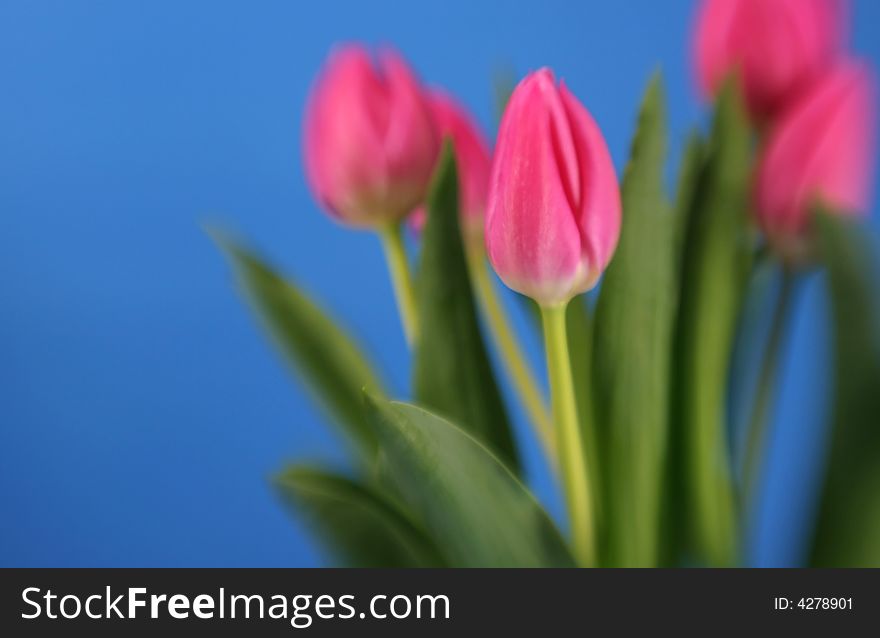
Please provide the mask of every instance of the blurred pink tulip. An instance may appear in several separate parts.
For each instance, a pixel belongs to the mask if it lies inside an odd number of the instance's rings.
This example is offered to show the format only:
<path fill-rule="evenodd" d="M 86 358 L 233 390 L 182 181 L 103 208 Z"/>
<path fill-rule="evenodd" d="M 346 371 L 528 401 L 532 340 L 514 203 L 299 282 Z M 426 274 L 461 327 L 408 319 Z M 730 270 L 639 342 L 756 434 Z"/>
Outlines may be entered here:
<path fill-rule="evenodd" d="M 433 91 L 430 97 L 431 108 L 439 132 L 450 137 L 453 144 L 459 178 L 460 195 L 459 193 L 462 228 L 465 238 L 470 241 L 482 243 L 491 160 L 488 144 L 479 129 L 465 109 L 443 92 Z M 427 217 L 423 207 L 415 211 L 410 219 L 411 225 L 416 232 L 421 232 Z"/>
<path fill-rule="evenodd" d="M 423 201 L 439 150 L 439 138 L 422 88 L 404 61 L 394 52 L 386 49 L 380 52 L 376 67 L 365 49 L 357 45 L 347 45 L 332 53 L 311 92 L 304 119 L 304 159 L 308 181 L 318 200 L 337 219 L 353 226 L 376 227 L 401 218 Z"/>
<path fill-rule="evenodd" d="M 808 221 L 809 207 L 816 199 L 842 215 L 864 213 L 868 206 L 875 153 L 876 95 L 874 80 L 869 70 L 861 63 L 845 60 L 819 79 L 784 112 L 769 137 L 759 160 L 756 184 L 756 203 L 759 223 L 774 243 L 787 250 L 798 244 Z"/>
<path fill-rule="evenodd" d="M 835 59 L 842 46 L 846 13 L 844 0 L 704 0 L 698 16 L 694 44 L 694 56 L 700 88 L 707 95 L 714 95 L 727 75 L 735 70 L 740 74 L 749 109 L 756 120 L 763 121 L 777 113 L 791 96 L 811 80 Z"/>
<path fill-rule="evenodd" d="M 621 218 L 621 203 L 615 170 L 602 134 L 589 113 L 561 82 L 558 87 L 550 70 L 542 69 L 526 77 L 514 90 L 501 122 L 491 176 L 485 232 L 488 255 L 496 271 L 505 284 L 547 306 L 560 304 L 593 287 L 611 259 L 619 237 Z"/>

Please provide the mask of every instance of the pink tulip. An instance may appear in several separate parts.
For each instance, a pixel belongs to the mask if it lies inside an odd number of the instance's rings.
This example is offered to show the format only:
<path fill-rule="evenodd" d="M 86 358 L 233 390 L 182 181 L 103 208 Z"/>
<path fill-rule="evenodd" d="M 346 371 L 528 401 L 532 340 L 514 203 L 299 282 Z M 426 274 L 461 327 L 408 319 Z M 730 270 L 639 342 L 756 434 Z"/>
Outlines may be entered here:
<path fill-rule="evenodd" d="M 865 213 L 868 205 L 875 152 L 876 95 L 873 77 L 865 66 L 853 61 L 842 62 L 822 77 L 783 113 L 768 139 L 759 161 L 756 185 L 756 203 L 759 223 L 774 243 L 781 247 L 794 247 L 807 226 L 810 205 L 818 200 L 841 214 Z"/>
<path fill-rule="evenodd" d="M 456 103 L 453 98 L 439 91 L 432 91 L 430 98 L 431 108 L 437 127 L 441 134 L 450 136 L 453 144 L 459 178 L 460 191 L 459 196 L 462 227 L 465 238 L 482 243 L 491 160 L 488 144 L 477 126 L 463 107 Z M 424 207 L 415 211 L 410 219 L 411 225 L 416 232 L 420 232 L 424 225 L 426 219 Z"/>
<path fill-rule="evenodd" d="M 391 50 L 381 50 L 376 67 L 364 47 L 348 44 L 332 53 L 312 90 L 304 118 L 304 158 L 308 181 L 317 198 L 334 217 L 352 226 L 377 227 L 402 218 L 423 200 L 439 150 L 439 138 L 422 88 L 404 61 Z"/>
<path fill-rule="evenodd" d="M 489 257 L 496 271 L 505 284 L 547 306 L 560 304 L 593 287 L 609 262 L 616 247 L 620 231 L 621 207 L 617 178 L 606 144 L 598 127 L 588 112 L 561 82 L 558 87 L 550 70 L 542 69 L 526 77 L 513 92 L 501 123 L 491 175 L 486 224 L 486 244 Z"/>
<path fill-rule="evenodd" d="M 699 83 L 704 94 L 713 95 L 727 75 L 735 70 L 740 74 L 748 106 L 754 117 L 762 121 L 775 114 L 791 96 L 811 80 L 835 59 L 841 48 L 844 33 L 845 9 L 844 0 L 705 0 L 698 15 L 694 44 L 694 55 Z"/>

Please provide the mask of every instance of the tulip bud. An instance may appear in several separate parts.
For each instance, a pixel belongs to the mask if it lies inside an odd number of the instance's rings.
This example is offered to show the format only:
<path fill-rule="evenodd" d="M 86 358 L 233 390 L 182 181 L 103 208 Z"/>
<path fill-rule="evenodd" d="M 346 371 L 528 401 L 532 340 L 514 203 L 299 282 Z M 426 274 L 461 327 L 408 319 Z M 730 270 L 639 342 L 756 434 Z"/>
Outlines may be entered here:
<path fill-rule="evenodd" d="M 460 184 L 459 203 L 463 235 L 470 244 L 482 245 L 491 159 L 487 142 L 477 126 L 463 107 L 456 103 L 453 98 L 439 91 L 432 91 L 430 98 L 431 109 L 438 131 L 452 140 Z M 415 211 L 410 219 L 412 228 L 417 232 L 421 231 L 426 220 L 424 208 Z"/>
<path fill-rule="evenodd" d="M 756 204 L 759 223 L 771 241 L 785 256 L 796 259 L 805 247 L 804 234 L 808 224 L 810 206 L 818 200 L 834 211 L 845 214 L 865 213 L 869 201 L 875 144 L 876 98 L 874 81 L 868 69 L 858 62 L 846 61 L 831 69 L 782 113 L 776 127 L 772 130 L 759 160 L 756 184 Z"/>
<path fill-rule="evenodd" d="M 439 150 L 439 138 L 422 88 L 404 61 L 391 50 L 381 51 L 375 67 L 364 47 L 348 45 L 332 53 L 311 92 L 304 119 L 304 158 L 308 182 L 317 198 L 332 216 L 345 223 L 361 227 L 376 227 L 400 219 L 416 207 L 424 198 Z"/>
<path fill-rule="evenodd" d="M 702 6 L 697 20 L 694 44 L 694 55 L 699 85 L 704 94 L 711 95 L 718 91 L 725 77 L 736 70 L 742 81 L 746 101 L 752 116 L 761 121 L 775 114 L 793 94 L 809 82 L 835 59 L 841 48 L 844 32 L 845 13 L 843 0 L 706 0 Z"/>
<path fill-rule="evenodd" d="M 593 287 L 609 262 L 618 241 L 621 219 L 621 203 L 615 170 L 602 134 L 589 113 L 561 82 L 558 87 L 550 70 L 542 69 L 526 77 L 514 90 L 501 122 L 491 174 L 486 223 L 486 244 L 490 261 L 505 284 L 546 306 L 561 304 Z"/>

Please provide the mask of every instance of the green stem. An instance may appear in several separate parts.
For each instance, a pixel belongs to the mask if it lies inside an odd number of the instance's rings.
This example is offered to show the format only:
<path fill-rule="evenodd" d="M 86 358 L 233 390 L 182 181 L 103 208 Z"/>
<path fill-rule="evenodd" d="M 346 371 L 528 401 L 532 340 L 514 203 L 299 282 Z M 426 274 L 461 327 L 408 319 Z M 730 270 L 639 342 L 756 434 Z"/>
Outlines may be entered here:
<path fill-rule="evenodd" d="M 402 235 L 402 225 L 397 222 L 392 222 L 379 231 L 383 246 L 407 343 L 411 346 L 414 344 L 417 332 L 418 319 L 413 282 Z"/>
<path fill-rule="evenodd" d="M 566 303 L 550 307 L 542 307 L 547 363 L 551 391 L 553 415 L 557 429 L 559 465 L 561 470 L 569 519 L 574 555 L 581 566 L 595 566 L 595 544 L 591 489 L 578 417 L 567 340 Z"/>
<path fill-rule="evenodd" d="M 555 441 L 552 420 L 537 382 L 517 340 L 491 278 L 486 262 L 484 250 L 480 249 L 468 249 L 468 259 L 470 272 L 484 316 L 510 379 L 520 398 L 524 407 L 549 458 L 555 459 Z"/>
<path fill-rule="evenodd" d="M 782 274 L 781 288 L 775 303 L 768 340 L 764 351 L 746 436 L 746 444 L 743 471 L 742 496 L 745 503 L 752 498 L 759 471 L 764 458 L 767 424 L 779 361 L 786 330 L 787 318 L 789 314 L 793 298 L 794 278 L 789 270 L 785 269 Z"/>

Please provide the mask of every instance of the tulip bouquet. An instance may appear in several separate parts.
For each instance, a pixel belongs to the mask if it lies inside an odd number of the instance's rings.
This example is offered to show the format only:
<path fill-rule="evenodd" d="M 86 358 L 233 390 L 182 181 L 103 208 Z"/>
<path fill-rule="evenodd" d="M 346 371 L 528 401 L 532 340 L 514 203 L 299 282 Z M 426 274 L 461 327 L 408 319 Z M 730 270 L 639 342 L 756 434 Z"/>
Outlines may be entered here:
<path fill-rule="evenodd" d="M 283 353 L 351 445 L 353 467 L 347 471 L 295 464 L 276 477 L 279 491 L 343 564 L 377 566 L 631 566 L 740 564 L 756 478 L 763 465 L 768 415 L 799 281 L 808 270 L 827 272 L 835 364 L 832 379 L 834 411 L 827 466 L 807 563 L 815 565 L 880 565 L 880 299 L 872 274 L 874 254 L 856 217 L 868 207 L 876 110 L 872 72 L 844 50 L 844 8 L 833 0 L 709 0 L 701 5 L 693 46 L 698 79 L 714 109 L 709 131 L 695 131 L 687 144 L 672 197 L 664 185 L 667 139 L 661 78 L 652 78 L 640 110 L 628 163 L 620 183 L 599 126 L 579 99 L 546 68 L 528 74 L 511 90 L 493 149 L 454 97 L 422 86 L 401 56 L 386 48 L 373 57 L 358 44 L 336 48 L 313 86 L 303 126 L 306 177 L 319 203 L 340 225 L 376 231 L 385 250 L 402 326 L 413 356 L 411 396 L 395 402 L 360 348 L 328 313 L 254 253 L 218 234 L 246 295 Z M 554 521 L 525 485 L 507 400 L 522 406 L 564 494 L 566 520 Z M 549 397 L 545 395 L 509 321 L 493 272 L 522 299 L 545 343 Z M 744 385 L 748 418 L 735 423 L 731 386 Z M 734 371 L 739 349 L 763 351 L 756 369 Z M 745 328 L 763 304 L 772 308 L 766 334 Z M 498 388 L 501 374 L 509 380 L 510 397 Z"/>

